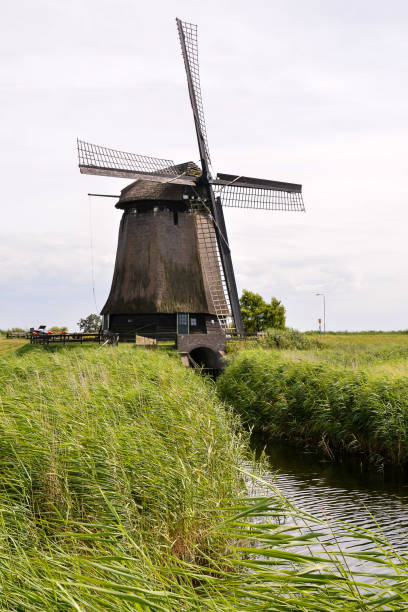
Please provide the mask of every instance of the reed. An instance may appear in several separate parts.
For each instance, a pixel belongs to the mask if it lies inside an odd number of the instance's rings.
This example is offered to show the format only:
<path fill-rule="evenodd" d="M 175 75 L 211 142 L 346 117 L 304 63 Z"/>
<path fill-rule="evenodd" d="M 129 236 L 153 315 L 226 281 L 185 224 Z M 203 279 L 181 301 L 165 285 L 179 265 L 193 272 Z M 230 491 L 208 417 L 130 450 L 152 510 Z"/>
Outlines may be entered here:
<path fill-rule="evenodd" d="M 307 353 L 300 355 L 294 352 L 260 351 L 241 352 L 232 361 L 218 381 L 218 387 L 221 397 L 232 404 L 247 425 L 268 432 L 270 436 L 309 445 L 333 458 L 341 453 L 358 454 L 379 465 L 385 462 L 402 465 L 408 463 L 408 377 L 389 377 L 379 369 L 377 374 L 363 370 L 331 365 L 319 356 L 320 361 L 312 361 Z"/>
<path fill-rule="evenodd" d="M 29 347 L 17 354 L 0 359 L 0 610 L 26 611 L 179 610 L 197 611 L 328 610 L 403 610 L 408 598 L 407 557 L 391 549 L 379 533 L 369 533 L 344 525 L 329 525 L 296 509 L 271 485 L 251 476 L 252 467 L 245 467 L 248 456 L 247 441 L 235 416 L 217 398 L 214 385 L 180 366 L 174 356 L 129 348 L 72 347 Z M 371 553 L 340 553 L 338 543 L 345 536 L 365 540 L 373 547 Z M 350 569 L 350 560 L 362 562 L 362 567 Z M 255 486 L 253 499 L 246 494 L 251 483 Z"/>

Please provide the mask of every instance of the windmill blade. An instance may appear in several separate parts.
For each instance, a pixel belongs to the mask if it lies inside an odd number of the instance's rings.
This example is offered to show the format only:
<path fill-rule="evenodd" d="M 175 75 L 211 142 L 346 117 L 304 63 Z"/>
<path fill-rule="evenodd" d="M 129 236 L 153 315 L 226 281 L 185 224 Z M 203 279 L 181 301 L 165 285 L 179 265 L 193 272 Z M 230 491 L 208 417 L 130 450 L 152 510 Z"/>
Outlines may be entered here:
<path fill-rule="evenodd" d="M 217 178 L 211 181 L 216 194 L 221 200 L 223 206 L 230 207 L 247 208 L 269 210 L 301 211 L 305 211 L 305 208 L 302 195 L 302 186 L 298 184 L 275 181 L 235 175 L 225 174 L 217 174 Z"/>
<path fill-rule="evenodd" d="M 190 99 L 193 113 L 203 173 L 201 181 L 203 189 L 207 196 L 210 203 L 210 209 L 215 221 L 215 231 L 222 268 L 221 272 L 224 276 L 226 287 L 226 298 L 230 305 L 236 330 L 240 333 L 244 331 L 231 255 L 229 247 L 221 201 L 217 199 L 209 182 L 210 176 L 209 165 L 211 165 L 204 115 L 201 92 L 198 57 L 197 26 L 180 20 L 176 19 L 186 72 Z M 224 317 L 224 323 L 228 318 Z"/>
<path fill-rule="evenodd" d="M 172 182 L 180 184 L 194 185 L 195 181 L 194 177 L 189 176 L 187 172 L 182 172 L 175 166 L 173 161 L 116 150 L 88 143 L 77 139 L 78 156 L 80 172 L 86 174 L 128 178 L 141 178 L 158 182 Z"/>
<path fill-rule="evenodd" d="M 176 18 L 177 25 L 187 78 L 190 100 L 192 108 L 197 136 L 200 155 L 204 173 L 208 173 L 208 167 L 211 163 L 208 144 L 204 114 L 201 91 L 199 68 L 198 55 L 197 25 L 181 21 L 180 19 Z"/>

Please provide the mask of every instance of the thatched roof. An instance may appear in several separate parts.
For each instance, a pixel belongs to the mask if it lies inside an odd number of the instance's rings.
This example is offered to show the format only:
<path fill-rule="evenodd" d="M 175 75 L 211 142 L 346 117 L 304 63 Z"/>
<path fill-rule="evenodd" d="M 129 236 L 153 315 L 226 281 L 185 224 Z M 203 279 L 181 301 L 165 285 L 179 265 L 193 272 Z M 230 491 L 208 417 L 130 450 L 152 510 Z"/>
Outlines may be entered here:
<path fill-rule="evenodd" d="M 183 195 L 185 194 L 186 186 L 170 182 L 166 183 L 160 182 L 156 182 L 150 179 L 138 179 L 123 189 L 116 207 L 126 209 L 133 202 L 146 201 L 150 201 L 154 200 L 159 201 L 172 202 L 183 201 Z M 202 174 L 198 166 L 192 162 L 188 162 L 176 166 L 180 173 L 198 177 Z"/>

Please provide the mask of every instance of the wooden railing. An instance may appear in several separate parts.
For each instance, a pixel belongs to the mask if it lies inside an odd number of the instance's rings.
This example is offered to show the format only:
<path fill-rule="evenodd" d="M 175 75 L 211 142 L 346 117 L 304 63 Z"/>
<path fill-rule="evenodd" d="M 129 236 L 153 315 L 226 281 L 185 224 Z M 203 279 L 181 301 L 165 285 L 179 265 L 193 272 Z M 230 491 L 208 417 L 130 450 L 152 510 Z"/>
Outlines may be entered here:
<path fill-rule="evenodd" d="M 17 338 L 25 338 L 29 339 L 30 337 L 30 332 L 22 331 L 24 332 L 7 332 L 6 336 L 8 339 Z"/>
<path fill-rule="evenodd" d="M 30 335 L 30 342 L 33 344 L 49 344 L 58 343 L 62 344 L 73 343 L 79 343 L 81 344 L 91 342 L 113 344 L 117 345 L 120 335 L 105 331 L 94 333 L 84 333 L 80 332 L 76 333 L 61 333 L 57 334 L 41 333 L 35 332 Z"/>

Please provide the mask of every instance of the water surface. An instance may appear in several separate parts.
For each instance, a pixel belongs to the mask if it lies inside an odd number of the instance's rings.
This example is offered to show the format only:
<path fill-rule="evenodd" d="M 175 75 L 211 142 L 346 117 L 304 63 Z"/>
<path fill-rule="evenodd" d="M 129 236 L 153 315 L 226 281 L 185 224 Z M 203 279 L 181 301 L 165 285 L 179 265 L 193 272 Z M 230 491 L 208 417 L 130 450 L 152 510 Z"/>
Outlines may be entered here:
<path fill-rule="evenodd" d="M 259 449 L 265 447 L 269 460 L 270 468 L 270 478 L 283 494 L 299 507 L 317 516 L 334 521 L 343 521 L 367 529 L 376 531 L 381 530 L 391 544 L 400 551 L 408 551 L 408 474 L 390 470 L 382 472 L 355 462 L 336 463 L 323 460 L 313 453 L 306 453 L 292 446 L 273 442 L 266 443 L 262 438 L 254 438 L 254 445 Z M 341 543 L 342 549 L 367 550 L 372 544 L 365 541 L 345 538 Z"/>

